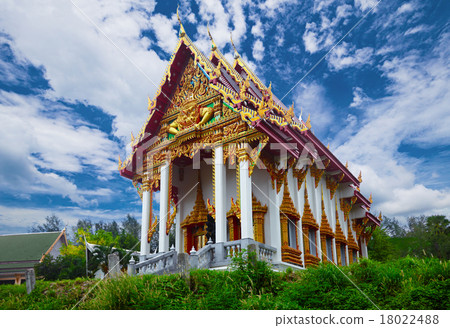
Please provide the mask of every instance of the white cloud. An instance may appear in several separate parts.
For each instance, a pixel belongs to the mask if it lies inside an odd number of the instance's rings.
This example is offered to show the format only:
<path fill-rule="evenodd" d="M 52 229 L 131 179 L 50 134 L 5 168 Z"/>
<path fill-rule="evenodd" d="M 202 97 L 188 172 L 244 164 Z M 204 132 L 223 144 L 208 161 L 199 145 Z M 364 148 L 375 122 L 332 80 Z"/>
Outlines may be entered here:
<path fill-rule="evenodd" d="M 399 14 L 404 13 L 411 12 L 415 9 L 412 3 L 405 3 L 397 9 L 397 13 Z"/>
<path fill-rule="evenodd" d="M 265 49 L 263 43 L 260 39 L 258 39 L 254 41 L 252 53 L 253 56 L 256 61 L 260 61 L 263 59 L 264 55 L 264 51 Z"/>
<path fill-rule="evenodd" d="M 251 29 L 251 32 L 254 37 L 264 38 L 264 31 L 263 26 L 261 22 L 261 20 L 257 19 Z"/>
<path fill-rule="evenodd" d="M 288 5 L 297 2 L 294 0 L 266 0 L 266 1 L 259 3 L 258 6 L 263 12 L 263 15 L 268 17 L 273 18 L 277 15 L 280 15 L 284 13 L 287 8 Z"/>
<path fill-rule="evenodd" d="M 417 181 L 417 173 L 422 161 L 399 151 L 400 144 L 411 144 L 416 147 L 443 146 L 450 146 L 450 116 L 448 112 L 450 105 L 450 92 L 448 88 L 450 69 L 446 64 L 449 53 L 448 46 L 449 35 L 447 34 L 440 39 L 438 44 L 425 60 L 415 55 L 397 57 L 385 62 L 381 68 L 391 84 L 388 90 L 391 95 L 371 102 L 365 112 L 368 116 L 359 126 L 359 130 L 336 150 L 336 155 L 343 160 L 350 160 L 353 173 L 358 174 L 359 170 L 363 171 L 362 191 L 366 193 L 373 192 L 374 198 L 374 209 L 379 209 L 389 216 L 400 216 L 439 213 L 450 215 L 450 188 L 437 190 L 427 186 L 422 182 Z"/>
<path fill-rule="evenodd" d="M 70 1 L 46 1 L 45 6 L 40 2 L 27 2 L 26 6 L 16 1 L 3 1 L 0 16 L 1 24 L 6 33 L 10 34 L 20 52 L 36 66 L 45 66 L 46 76 L 54 91 L 49 92 L 49 96 L 70 100 L 81 100 L 100 107 L 107 113 L 116 117 L 114 123 L 116 136 L 128 138 L 130 131 L 137 132 L 148 115 L 146 95 L 152 96 L 157 89 L 153 82 L 158 85 L 166 65 L 153 50 L 147 50 L 152 41 L 141 35 L 141 30 L 152 28 L 149 16 L 155 5 L 154 1 L 124 1 L 116 2 L 112 5 L 106 5 L 101 1 L 81 0 L 73 2 L 84 12 L 82 14 Z M 89 20 L 93 21 L 102 31 L 98 30 Z M 130 62 L 127 55 L 137 66 Z"/>
<path fill-rule="evenodd" d="M 354 46 L 350 46 L 347 42 L 343 42 L 334 49 L 330 54 L 328 58 L 328 62 L 330 69 L 337 71 L 353 66 L 358 67 L 365 65 L 369 65 L 372 63 L 373 49 L 369 47 L 366 47 L 358 49 Z"/>
<path fill-rule="evenodd" d="M 418 33 L 427 31 L 429 28 L 425 25 L 418 25 L 420 26 L 416 26 L 409 29 L 405 32 L 405 35 L 410 35 Z"/>
<path fill-rule="evenodd" d="M 297 118 L 300 114 L 300 107 L 303 111 L 302 117 L 305 122 L 309 114 L 311 114 L 311 121 L 313 132 L 317 135 L 325 134 L 333 121 L 333 107 L 327 98 L 326 91 L 322 85 L 313 82 L 308 84 L 304 83 L 300 83 L 295 92 L 294 97 L 296 113 Z"/>
<path fill-rule="evenodd" d="M 314 2 L 314 6 L 313 11 L 316 12 L 320 12 L 325 10 L 335 1 L 333 0 L 315 0 Z"/>
<path fill-rule="evenodd" d="M 350 103 L 350 107 L 357 108 L 361 108 L 367 105 L 371 100 L 364 92 L 362 88 L 358 87 L 354 87 L 353 90 L 353 99 L 351 105 Z"/>
<path fill-rule="evenodd" d="M 369 9 L 373 7 L 377 4 L 378 1 L 376 0 L 355 0 L 355 7 L 357 7 L 362 11 L 366 11 L 364 10 Z"/>
<path fill-rule="evenodd" d="M 150 21 L 151 27 L 155 33 L 157 38 L 158 46 L 163 49 L 166 53 L 171 54 L 174 50 L 177 44 L 178 40 L 177 30 L 175 30 L 174 26 L 178 26 L 176 15 L 173 15 L 171 19 L 161 14 L 156 14 L 151 16 Z"/>
<path fill-rule="evenodd" d="M 4 134 L 0 148 L 1 159 L 0 166 L 0 190 L 27 195 L 34 193 L 56 195 L 67 197 L 75 203 L 85 206 L 93 202 L 88 200 L 91 196 L 104 197 L 111 197 L 112 190 L 104 188 L 90 190 L 79 189 L 75 183 L 60 173 L 80 173 L 84 170 L 89 170 L 99 176 L 107 178 L 116 170 L 115 156 L 118 152 L 117 144 L 108 139 L 107 135 L 99 130 L 79 123 L 74 124 L 74 120 L 66 113 L 67 109 L 62 106 L 30 96 L 22 96 L 12 93 L 0 91 L 0 128 Z"/>

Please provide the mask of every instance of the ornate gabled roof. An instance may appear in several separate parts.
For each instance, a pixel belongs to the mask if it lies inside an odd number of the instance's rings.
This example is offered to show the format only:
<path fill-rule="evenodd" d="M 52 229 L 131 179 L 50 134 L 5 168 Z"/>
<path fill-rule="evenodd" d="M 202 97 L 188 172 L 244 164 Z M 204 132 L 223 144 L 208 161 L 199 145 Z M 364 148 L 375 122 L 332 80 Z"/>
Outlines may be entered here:
<path fill-rule="evenodd" d="M 272 92 L 270 84 L 267 88 L 237 53 L 234 63 L 231 66 L 212 40 L 212 52 L 209 58 L 201 52 L 188 36 L 180 22 L 179 39 L 175 50 L 170 59 L 164 75 L 154 98 L 148 104 L 149 115 L 138 135 L 132 138 L 132 151 L 126 160 L 122 162 L 119 157 L 119 169 L 122 176 L 132 179 L 136 178 L 138 161 L 144 161 L 138 156 L 144 156 L 144 151 L 154 143 L 161 127 L 161 121 L 169 108 L 180 81 L 188 64 L 193 61 L 202 72 L 207 80 L 207 88 L 222 96 L 224 104 L 240 115 L 241 120 L 256 130 L 270 137 L 269 142 L 296 144 L 296 149 L 286 146 L 286 151 L 297 159 L 305 147 L 313 159 L 326 158 L 331 164 L 325 169 L 329 172 L 339 170 L 343 175 L 341 183 L 350 182 L 358 189 L 360 182 L 311 132 L 309 122 L 305 122 L 296 118 L 293 105 L 288 109 Z M 358 194 L 359 198 L 364 204 L 370 202 Z M 312 151 L 306 144 L 312 143 L 316 151 Z"/>

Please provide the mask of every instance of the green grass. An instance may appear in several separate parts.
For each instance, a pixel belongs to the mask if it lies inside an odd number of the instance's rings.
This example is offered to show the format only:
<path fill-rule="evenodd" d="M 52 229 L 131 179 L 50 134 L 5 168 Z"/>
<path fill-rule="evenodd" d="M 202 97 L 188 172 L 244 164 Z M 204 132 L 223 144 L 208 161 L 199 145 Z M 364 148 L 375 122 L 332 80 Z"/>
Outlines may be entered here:
<path fill-rule="evenodd" d="M 123 277 L 119 279 L 102 281 L 77 308 L 82 309 L 376 309 L 376 305 L 381 309 L 450 309 L 450 273 L 448 261 L 440 261 L 434 258 L 420 259 L 408 257 L 385 263 L 363 260 L 359 263 L 339 269 L 332 265 L 321 265 L 316 268 L 295 272 L 291 270 L 280 273 L 271 271 L 264 262 L 243 261 L 236 263 L 234 271 L 220 271 L 194 270 L 186 277 L 180 275 Z M 26 294 L 25 286 L 0 285 L 0 309 L 71 309 L 97 281 L 79 279 L 54 282 L 37 281 L 37 287 L 30 295 Z M 359 291 L 354 285 L 355 283 L 364 294 Z"/>

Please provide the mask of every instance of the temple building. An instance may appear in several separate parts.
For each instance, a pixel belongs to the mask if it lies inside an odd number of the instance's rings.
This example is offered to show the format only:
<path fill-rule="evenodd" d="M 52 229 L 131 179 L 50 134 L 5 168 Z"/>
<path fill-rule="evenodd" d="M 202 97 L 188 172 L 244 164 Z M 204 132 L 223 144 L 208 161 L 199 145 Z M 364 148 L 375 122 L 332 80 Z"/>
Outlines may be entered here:
<path fill-rule="evenodd" d="M 252 71 L 235 50 L 235 60 L 231 65 L 216 46 L 211 36 L 211 53 L 207 57 L 191 41 L 180 22 L 179 40 L 154 99 L 148 102 L 149 115 L 139 134 L 132 138 L 132 151 L 124 162 L 119 157 L 119 170 L 121 175 L 131 180 L 142 200 L 142 226 L 140 260 L 142 272 L 154 272 L 150 265 L 170 255 L 185 253 L 199 256 L 199 267 L 226 267 L 236 252 L 255 244 L 259 257 L 268 260 L 276 267 L 305 268 L 325 261 L 345 266 L 367 255 L 367 244 L 380 219 L 370 213 L 371 201 L 360 193 L 361 173 L 357 179 L 312 132 L 309 116 L 306 122 L 294 115 L 294 106 L 286 107 Z M 150 254 L 150 240 L 157 230 L 159 234 L 158 254 Z M 154 195 L 159 191 L 159 217 L 153 214 Z M 169 245 L 169 232 L 175 229 L 175 244 Z"/>

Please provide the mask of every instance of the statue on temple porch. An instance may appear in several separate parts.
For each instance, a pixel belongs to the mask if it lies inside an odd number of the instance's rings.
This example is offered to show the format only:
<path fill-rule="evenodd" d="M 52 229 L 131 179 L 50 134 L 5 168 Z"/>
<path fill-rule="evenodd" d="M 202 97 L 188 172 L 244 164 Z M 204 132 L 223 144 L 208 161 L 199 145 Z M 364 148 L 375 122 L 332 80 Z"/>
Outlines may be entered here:
<path fill-rule="evenodd" d="M 180 112 L 175 121 L 170 124 L 168 132 L 174 135 L 178 134 L 182 130 L 189 128 L 193 126 L 198 127 L 208 122 L 213 116 L 213 108 L 209 107 L 199 107 L 195 99 L 191 99 L 185 102 L 184 102 L 180 110 Z"/>

